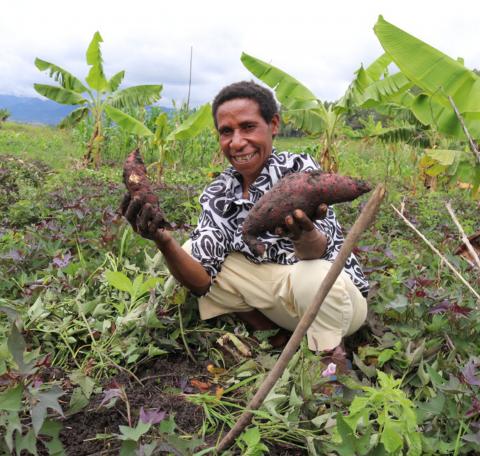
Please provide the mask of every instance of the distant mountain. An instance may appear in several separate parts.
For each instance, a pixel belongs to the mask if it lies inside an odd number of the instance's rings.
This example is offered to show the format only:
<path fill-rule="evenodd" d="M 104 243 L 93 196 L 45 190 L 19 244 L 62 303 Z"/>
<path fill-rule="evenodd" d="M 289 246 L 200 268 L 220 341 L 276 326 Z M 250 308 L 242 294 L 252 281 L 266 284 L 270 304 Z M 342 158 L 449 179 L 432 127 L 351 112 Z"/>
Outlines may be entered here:
<path fill-rule="evenodd" d="M 0 95 L 0 108 L 6 108 L 11 114 L 8 120 L 27 123 L 38 123 L 52 125 L 58 124 L 60 120 L 77 107 L 74 106 L 62 105 L 49 100 L 44 100 L 32 97 L 20 97 L 9 95 Z"/>
<path fill-rule="evenodd" d="M 67 115 L 73 110 L 78 107 L 59 104 L 50 100 L 44 100 L 32 97 L 21 97 L 10 95 L 0 95 L 0 108 L 6 108 L 11 114 L 8 120 L 26 123 L 35 123 L 51 125 L 56 125 Z M 171 108 L 161 107 L 169 114 L 172 110 Z"/>

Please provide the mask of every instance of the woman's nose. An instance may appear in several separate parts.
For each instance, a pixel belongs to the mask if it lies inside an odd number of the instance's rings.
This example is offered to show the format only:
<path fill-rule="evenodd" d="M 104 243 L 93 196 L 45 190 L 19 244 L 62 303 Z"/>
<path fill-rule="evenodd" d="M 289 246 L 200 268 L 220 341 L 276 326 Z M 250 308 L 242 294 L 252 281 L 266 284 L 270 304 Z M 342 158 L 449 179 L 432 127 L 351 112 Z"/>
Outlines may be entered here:
<path fill-rule="evenodd" d="M 237 149 L 241 149 L 245 144 L 245 140 L 243 136 L 240 131 L 234 131 L 232 135 L 230 147 Z"/>

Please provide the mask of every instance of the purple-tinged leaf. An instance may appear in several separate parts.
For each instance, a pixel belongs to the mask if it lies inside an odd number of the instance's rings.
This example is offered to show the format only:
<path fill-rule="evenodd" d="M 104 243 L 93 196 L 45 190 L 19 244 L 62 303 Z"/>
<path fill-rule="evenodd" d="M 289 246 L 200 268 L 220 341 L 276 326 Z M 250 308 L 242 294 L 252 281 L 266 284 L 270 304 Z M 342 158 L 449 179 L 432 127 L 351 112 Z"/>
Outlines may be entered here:
<path fill-rule="evenodd" d="M 470 359 L 463 370 L 462 371 L 463 376 L 466 382 L 470 385 L 480 386 L 480 378 L 476 376 L 477 371 L 480 364 L 480 362 L 479 362 L 474 359 Z"/>
<path fill-rule="evenodd" d="M 114 398 L 122 397 L 122 390 L 119 388 L 113 388 L 104 391 L 104 397 L 101 403 L 100 402 L 100 407 L 108 403 Z"/>
<path fill-rule="evenodd" d="M 477 434 L 466 434 L 462 436 L 462 439 L 468 442 L 474 443 L 475 444 L 480 445 L 480 432 L 475 433 Z"/>
<path fill-rule="evenodd" d="M 472 416 L 476 415 L 480 413 L 480 401 L 476 398 L 478 397 L 473 397 L 472 402 L 472 404 L 469 410 L 467 411 L 465 416 L 468 418 Z"/>
<path fill-rule="evenodd" d="M 470 308 L 460 306 L 456 303 L 454 303 L 448 300 L 444 300 L 438 305 L 431 308 L 429 312 L 431 314 L 438 314 L 448 312 L 452 313 L 455 315 L 467 316 L 471 312 Z"/>
<path fill-rule="evenodd" d="M 159 408 L 144 410 L 143 405 L 140 410 L 139 417 L 140 421 L 144 422 L 142 423 L 156 424 L 160 423 L 165 417 L 166 416 L 166 412 L 164 411 L 159 411 Z"/>
<path fill-rule="evenodd" d="M 67 252 L 67 253 L 61 256 L 55 256 L 52 262 L 55 266 L 59 268 L 63 268 L 67 266 L 71 261 L 72 260 L 72 256 L 70 252 Z"/>
<path fill-rule="evenodd" d="M 15 262 L 19 262 L 25 259 L 25 255 L 24 253 L 17 249 L 12 249 L 7 253 L 1 256 L 2 259 L 7 259 L 11 260 Z"/>

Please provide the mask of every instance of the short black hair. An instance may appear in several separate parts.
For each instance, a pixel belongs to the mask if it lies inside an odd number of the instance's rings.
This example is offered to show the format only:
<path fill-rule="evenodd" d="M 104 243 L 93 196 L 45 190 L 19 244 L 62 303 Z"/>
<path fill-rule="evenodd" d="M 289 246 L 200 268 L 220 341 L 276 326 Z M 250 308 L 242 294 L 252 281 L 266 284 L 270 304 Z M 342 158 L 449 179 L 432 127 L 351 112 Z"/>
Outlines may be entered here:
<path fill-rule="evenodd" d="M 250 99 L 254 101 L 258 104 L 262 118 L 269 124 L 272 120 L 274 115 L 278 113 L 278 107 L 272 92 L 268 89 L 252 81 L 242 81 L 233 83 L 221 89 L 214 99 L 212 106 L 212 112 L 216 128 L 217 126 L 216 114 L 220 105 L 231 100 L 241 98 Z"/>

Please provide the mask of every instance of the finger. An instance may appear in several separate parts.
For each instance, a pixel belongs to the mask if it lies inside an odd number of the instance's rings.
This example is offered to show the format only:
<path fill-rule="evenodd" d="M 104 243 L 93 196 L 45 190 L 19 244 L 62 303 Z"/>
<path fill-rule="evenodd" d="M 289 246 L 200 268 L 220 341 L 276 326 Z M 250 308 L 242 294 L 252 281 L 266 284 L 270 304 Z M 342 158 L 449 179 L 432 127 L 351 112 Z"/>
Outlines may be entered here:
<path fill-rule="evenodd" d="M 139 215 L 137 221 L 137 225 L 139 230 L 142 235 L 148 235 L 149 233 L 149 225 L 152 220 L 154 215 L 152 206 L 148 203 L 147 203 L 143 206 L 142 210 Z"/>
<path fill-rule="evenodd" d="M 301 234 L 302 230 L 292 215 L 289 214 L 285 219 L 285 224 L 287 229 L 289 233 L 289 237 L 292 239 L 297 239 Z"/>
<path fill-rule="evenodd" d="M 275 227 L 275 234 L 280 237 L 286 237 L 287 235 L 286 231 L 281 227 L 277 227 L 276 229 Z"/>
<path fill-rule="evenodd" d="M 130 222 L 130 223 L 136 232 L 137 229 L 137 218 L 140 211 L 142 207 L 142 204 L 140 200 L 134 198 L 130 203 L 124 215 L 126 219 Z"/>
<path fill-rule="evenodd" d="M 119 208 L 119 210 L 122 215 L 126 215 L 125 214 L 131 201 L 131 197 L 130 193 L 127 192 L 124 196 Z"/>
<path fill-rule="evenodd" d="M 302 231 L 311 231 L 314 229 L 314 225 L 312 221 L 302 210 L 298 209 L 293 212 L 293 216 L 297 224 Z"/>
<path fill-rule="evenodd" d="M 149 228 L 150 234 L 154 235 L 158 229 L 163 229 L 165 225 L 165 221 L 163 216 L 159 211 L 155 211 L 153 218 L 150 223 Z"/>
<path fill-rule="evenodd" d="M 325 218 L 326 218 L 328 211 L 328 205 L 324 203 L 322 203 L 317 207 L 316 214 L 316 220 L 321 220 Z"/>

